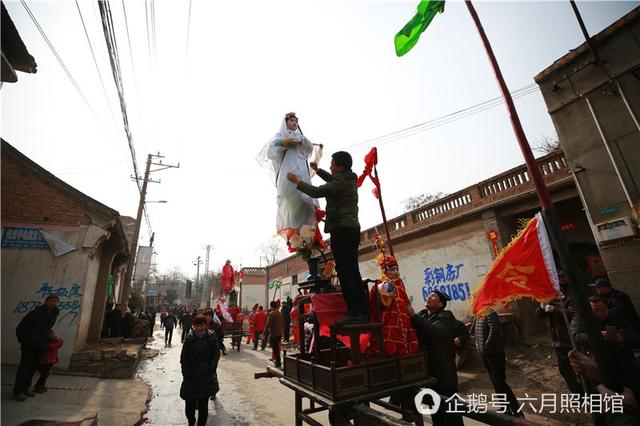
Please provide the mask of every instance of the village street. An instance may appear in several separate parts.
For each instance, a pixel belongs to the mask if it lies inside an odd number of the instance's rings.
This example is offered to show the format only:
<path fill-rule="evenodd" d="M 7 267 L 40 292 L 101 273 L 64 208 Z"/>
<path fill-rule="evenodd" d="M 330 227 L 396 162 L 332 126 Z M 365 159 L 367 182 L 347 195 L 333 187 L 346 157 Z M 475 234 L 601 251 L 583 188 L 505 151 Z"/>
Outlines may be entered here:
<path fill-rule="evenodd" d="M 229 351 L 227 356 L 221 357 L 218 368 L 218 374 L 220 389 L 216 401 L 209 401 L 209 417 L 207 425 L 284 425 L 293 424 L 294 406 L 294 394 L 275 379 L 263 379 L 255 380 L 253 376 L 255 372 L 265 371 L 270 353 L 269 347 L 263 351 L 253 351 L 251 346 L 242 344 L 241 351 Z M 181 328 L 175 328 L 171 347 L 164 347 L 164 331 L 157 325 L 154 334 L 154 340 L 147 346 L 161 350 L 157 357 L 143 361 L 138 370 L 138 376 L 152 387 L 152 397 L 147 415 L 149 425 L 186 425 L 187 421 L 184 412 L 184 402 L 179 396 L 181 382 L 180 357 L 182 346 L 180 342 Z"/>
<path fill-rule="evenodd" d="M 294 393 L 274 379 L 254 379 L 254 373 L 264 371 L 269 362 L 270 349 L 253 351 L 251 345 L 242 344 L 241 352 L 229 350 L 227 355 L 221 357 L 218 367 L 218 375 L 220 390 L 215 401 L 209 401 L 209 415 L 207 425 L 294 425 Z M 161 351 L 158 356 L 142 361 L 139 367 L 137 376 L 151 386 L 151 399 L 148 412 L 143 417 L 147 420 L 143 424 L 168 426 L 173 425 L 186 425 L 187 421 L 184 412 L 184 402 L 179 395 L 181 381 L 180 354 L 182 347 L 180 340 L 181 328 L 175 328 L 171 347 L 164 347 L 164 330 L 160 329 L 158 323 L 154 332 L 154 338 L 147 347 Z M 325 425 L 329 424 L 326 413 L 313 414 L 314 419 Z M 470 419 L 465 419 L 465 425 L 478 425 L 483 424 Z M 424 416 L 425 424 L 431 424 L 431 417 Z M 391 413 L 377 406 L 376 410 Z M 231 343 L 226 341 L 225 343 L 228 349 Z"/>

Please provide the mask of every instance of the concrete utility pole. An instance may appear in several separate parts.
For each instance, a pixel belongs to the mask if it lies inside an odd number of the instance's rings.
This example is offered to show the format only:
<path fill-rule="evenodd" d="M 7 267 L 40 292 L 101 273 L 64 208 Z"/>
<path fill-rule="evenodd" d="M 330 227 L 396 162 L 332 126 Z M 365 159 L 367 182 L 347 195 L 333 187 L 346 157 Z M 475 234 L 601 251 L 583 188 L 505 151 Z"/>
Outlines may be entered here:
<path fill-rule="evenodd" d="M 210 295 L 211 291 L 210 284 L 211 276 L 209 267 L 210 261 L 210 252 L 213 247 L 209 243 L 206 247 L 206 252 L 204 268 L 204 279 L 205 281 L 203 285 L 208 290 L 206 293 L 206 298 L 204 304 L 207 308 L 211 307 L 210 300 Z"/>
<path fill-rule="evenodd" d="M 201 301 L 203 292 L 201 287 L 199 284 L 199 270 L 200 266 L 202 263 L 201 257 L 199 255 L 196 260 L 196 261 L 192 263 L 197 266 L 197 272 L 195 286 L 196 284 L 196 292 L 197 296 L 196 299 L 198 302 L 200 308 L 202 303 Z"/>
<path fill-rule="evenodd" d="M 126 306 L 128 305 L 132 278 L 138 244 L 139 235 L 144 208 L 148 182 L 159 183 L 161 182 L 149 179 L 150 172 L 151 173 L 170 168 L 179 168 L 179 162 L 177 166 L 163 164 L 161 159 L 158 163 L 153 161 L 156 158 L 160 159 L 165 158 L 159 154 L 148 154 L 145 172 L 142 187 L 140 191 L 140 199 L 136 219 L 133 238 L 131 242 L 129 258 L 127 263 L 127 267 L 124 280 L 124 286 L 120 301 L 123 314 L 126 312 Z M 151 165 L 161 166 L 159 169 L 151 170 Z"/>

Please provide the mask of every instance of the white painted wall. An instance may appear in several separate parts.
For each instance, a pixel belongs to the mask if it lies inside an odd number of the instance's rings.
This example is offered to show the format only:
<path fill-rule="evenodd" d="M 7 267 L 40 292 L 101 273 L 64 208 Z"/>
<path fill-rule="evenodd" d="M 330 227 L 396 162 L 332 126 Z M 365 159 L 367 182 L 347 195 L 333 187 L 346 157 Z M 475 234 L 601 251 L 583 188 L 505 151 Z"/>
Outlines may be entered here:
<path fill-rule="evenodd" d="M 492 261 L 489 243 L 483 230 L 444 239 L 432 236 L 425 240 L 424 247 L 416 247 L 404 249 L 402 245 L 394 246 L 395 255 L 398 260 L 401 274 L 413 306 L 417 311 L 423 309 L 426 298 L 431 291 L 435 287 L 451 296 L 453 300 L 449 302 L 446 309 L 451 310 L 457 318 L 462 320 L 470 318 L 470 300 L 471 294 L 480 283 L 490 266 Z M 380 269 L 373 259 L 359 264 L 362 277 L 375 279 L 380 278 Z"/>
<path fill-rule="evenodd" d="M 49 250 L 3 248 L 1 252 L 2 330 L 2 348 L 1 355 L 3 364 L 18 365 L 20 358 L 20 350 L 15 333 L 15 329 L 20 320 L 29 312 L 39 306 L 50 292 L 58 293 L 60 313 L 53 329 L 65 342 L 59 353 L 60 362 L 55 366 L 64 369 L 68 368 L 76 339 L 82 302 L 86 296 L 84 292 L 84 279 L 86 274 L 88 261 L 88 251 L 83 249 L 77 250 L 56 258 Z M 46 230 L 79 248 L 86 232 L 84 226 L 74 231 Z"/>
<path fill-rule="evenodd" d="M 93 307 L 94 303 L 96 286 L 100 263 L 99 254 L 92 259 L 87 259 L 86 275 L 82 287 L 83 296 L 81 300 L 81 308 L 78 320 L 78 329 L 75 342 L 78 348 L 82 347 L 86 342 L 91 320 Z"/>
<path fill-rule="evenodd" d="M 265 296 L 265 287 L 263 283 L 263 285 L 243 284 L 242 289 L 242 307 L 251 310 L 251 309 L 255 303 L 264 306 L 266 305 Z"/>

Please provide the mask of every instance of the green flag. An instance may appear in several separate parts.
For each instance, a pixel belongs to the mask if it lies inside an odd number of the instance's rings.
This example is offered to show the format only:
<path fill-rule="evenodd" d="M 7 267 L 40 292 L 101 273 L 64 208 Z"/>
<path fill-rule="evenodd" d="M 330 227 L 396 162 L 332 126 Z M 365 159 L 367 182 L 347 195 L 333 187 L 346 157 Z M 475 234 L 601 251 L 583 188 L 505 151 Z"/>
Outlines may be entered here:
<path fill-rule="evenodd" d="M 273 289 L 274 287 L 277 289 L 279 289 L 281 287 L 281 283 L 279 280 L 275 279 L 274 280 L 273 279 L 269 285 L 269 289 Z"/>
<path fill-rule="evenodd" d="M 108 277 L 108 282 L 107 295 L 109 296 L 113 295 L 113 276 L 110 274 Z"/>
<path fill-rule="evenodd" d="M 397 56 L 402 56 L 411 50 L 418 41 L 421 34 L 428 26 L 436 14 L 444 12 L 445 0 L 422 0 L 417 7 L 417 13 L 396 35 L 394 39 L 395 49 Z"/>

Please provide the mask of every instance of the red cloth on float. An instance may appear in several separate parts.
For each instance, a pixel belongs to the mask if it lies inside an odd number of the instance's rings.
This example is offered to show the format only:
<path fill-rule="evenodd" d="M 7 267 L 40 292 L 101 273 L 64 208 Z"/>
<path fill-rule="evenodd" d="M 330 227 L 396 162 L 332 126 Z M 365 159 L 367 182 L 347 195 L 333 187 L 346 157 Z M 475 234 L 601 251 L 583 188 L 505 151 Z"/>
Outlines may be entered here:
<path fill-rule="evenodd" d="M 373 321 L 379 321 L 384 324 L 382 330 L 385 356 L 401 356 L 416 353 L 419 346 L 415 329 L 412 327 L 411 320 L 407 312 L 407 307 L 410 303 L 404 284 L 401 279 L 391 280 L 394 288 L 394 292 L 391 296 L 391 302 L 388 307 L 381 304 L 381 319 L 377 318 L 375 293 L 376 291 L 375 287 L 370 290 L 370 314 Z M 371 349 L 373 353 L 379 353 L 379 349 L 376 338 L 371 340 Z"/>
<path fill-rule="evenodd" d="M 325 336 L 330 337 L 330 325 L 343 318 L 347 313 L 347 309 L 342 292 L 334 292 L 336 293 L 312 294 L 311 299 L 313 308 L 319 327 L 319 332 L 320 336 Z M 360 343 L 361 353 L 365 353 L 371 336 L 367 333 L 360 335 Z M 338 336 L 336 338 L 350 348 L 350 338 L 347 336 Z"/>

